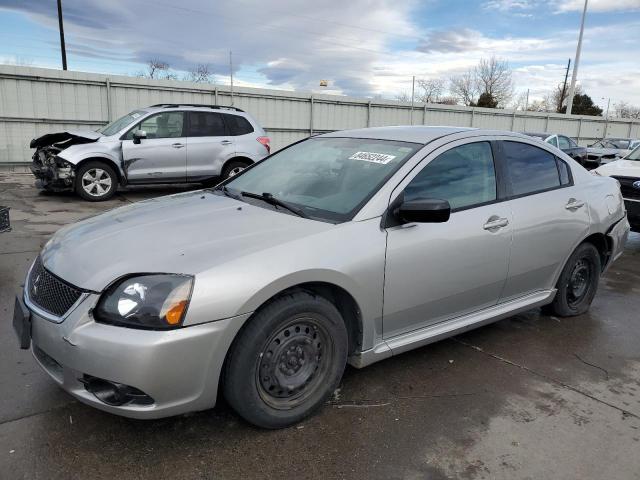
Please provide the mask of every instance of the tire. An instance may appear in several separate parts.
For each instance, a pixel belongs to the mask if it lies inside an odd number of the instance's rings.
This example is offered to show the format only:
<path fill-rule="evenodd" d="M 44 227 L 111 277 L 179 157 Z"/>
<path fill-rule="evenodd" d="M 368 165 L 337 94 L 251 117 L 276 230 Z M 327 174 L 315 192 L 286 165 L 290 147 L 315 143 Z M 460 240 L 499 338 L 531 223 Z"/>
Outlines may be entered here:
<path fill-rule="evenodd" d="M 117 190 L 118 184 L 118 178 L 114 169 L 106 163 L 98 161 L 90 161 L 81 165 L 76 172 L 75 183 L 75 190 L 77 194 L 85 200 L 94 202 L 105 201 L 111 198 Z"/>
<path fill-rule="evenodd" d="M 224 167 L 220 181 L 225 180 L 236 175 L 246 168 L 252 164 L 248 162 L 241 160 L 232 160 L 227 163 Z"/>
<path fill-rule="evenodd" d="M 344 320 L 334 305 L 324 298 L 301 290 L 275 299 L 257 312 L 236 338 L 225 363 L 223 390 L 225 398 L 235 411 L 247 421 L 262 428 L 273 429 L 286 427 L 301 421 L 319 408 L 339 385 L 346 364 L 348 349 L 348 337 Z"/>
<path fill-rule="evenodd" d="M 544 310 L 559 317 L 570 317 L 585 313 L 589 308 L 597 291 L 598 284 L 601 271 L 601 261 L 599 253 L 595 246 L 590 243 L 583 243 L 576 248 L 563 269 L 556 286 L 557 292 L 553 302 Z"/>

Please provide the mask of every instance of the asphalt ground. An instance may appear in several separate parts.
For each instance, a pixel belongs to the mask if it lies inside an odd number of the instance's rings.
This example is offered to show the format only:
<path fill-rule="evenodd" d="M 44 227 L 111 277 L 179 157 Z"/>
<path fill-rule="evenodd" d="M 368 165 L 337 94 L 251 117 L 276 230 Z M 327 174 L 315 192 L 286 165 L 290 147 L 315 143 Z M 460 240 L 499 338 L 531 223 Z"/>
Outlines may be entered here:
<path fill-rule="evenodd" d="M 92 214 L 146 198 L 178 192 L 190 187 L 150 187 L 120 191 L 114 199 L 98 204 L 85 202 L 71 194 L 43 194 L 34 189 L 31 175 L 0 172 L 0 205 L 10 205 L 13 232 L 0 234 L 0 479 L 152 479 L 319 478 L 441 479 L 448 478 L 525 479 L 640 479 L 640 235 L 632 234 L 624 254 L 602 279 L 590 313 L 570 319 L 553 318 L 534 310 L 358 370 L 348 367 L 339 390 L 318 414 L 291 429 L 263 431 L 246 424 L 221 400 L 216 409 L 162 420 L 138 421 L 117 417 L 83 405 L 58 388 L 37 365 L 30 352 L 19 350 L 11 325 L 14 295 L 19 291 L 28 267 L 46 240 L 60 227 Z"/>

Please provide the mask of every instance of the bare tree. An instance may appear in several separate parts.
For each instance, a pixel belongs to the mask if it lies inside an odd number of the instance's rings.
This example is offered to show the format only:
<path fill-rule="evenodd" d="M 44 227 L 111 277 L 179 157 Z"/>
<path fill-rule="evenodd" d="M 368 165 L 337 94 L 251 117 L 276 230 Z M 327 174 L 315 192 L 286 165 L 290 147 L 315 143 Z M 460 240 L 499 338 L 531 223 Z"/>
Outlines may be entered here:
<path fill-rule="evenodd" d="M 563 84 L 558 84 L 554 89 L 545 96 L 545 101 L 547 105 L 549 111 L 551 111 L 559 113 L 563 111 L 563 107 L 566 103 L 567 98 L 569 93 L 568 88 L 563 91 Z M 582 90 L 580 85 L 578 84 L 575 89 L 575 94 L 577 95 L 582 94 Z"/>
<path fill-rule="evenodd" d="M 507 61 L 493 56 L 488 59 L 482 58 L 474 71 L 478 89 L 483 93 L 489 95 L 497 102 L 498 106 L 503 107 L 508 103 L 513 96 L 514 87 L 512 77 L 512 72 Z"/>
<path fill-rule="evenodd" d="M 456 105 L 459 103 L 458 102 L 456 98 L 452 96 L 443 96 L 436 102 L 434 103 L 445 105 Z"/>
<path fill-rule="evenodd" d="M 437 78 L 436 79 L 418 80 L 418 85 L 423 91 L 417 95 L 416 94 L 416 98 L 419 102 L 426 103 L 438 103 L 442 96 L 445 90 L 445 80 Z"/>
<path fill-rule="evenodd" d="M 209 65 L 205 64 L 198 64 L 190 69 L 188 73 L 184 79 L 196 83 L 214 83 L 213 73 L 210 69 Z"/>
<path fill-rule="evenodd" d="M 478 85 L 476 81 L 475 75 L 473 70 L 470 70 L 463 74 L 456 76 L 450 78 L 449 85 L 449 90 L 452 96 L 465 105 L 468 106 L 476 102 L 478 94 Z"/>
<path fill-rule="evenodd" d="M 145 78 L 153 79 L 176 80 L 178 79 L 178 75 L 170 70 L 170 65 L 166 62 L 156 58 L 154 58 L 147 61 L 146 70 L 141 72 L 137 73 L 137 76 Z"/>
<path fill-rule="evenodd" d="M 401 102 L 406 102 L 404 103 L 411 102 L 411 96 L 409 93 L 405 92 L 401 92 L 395 95 L 395 100 Z"/>
<path fill-rule="evenodd" d="M 640 119 L 640 108 L 632 105 L 625 101 L 621 101 L 614 105 L 615 116 L 621 118 Z"/>

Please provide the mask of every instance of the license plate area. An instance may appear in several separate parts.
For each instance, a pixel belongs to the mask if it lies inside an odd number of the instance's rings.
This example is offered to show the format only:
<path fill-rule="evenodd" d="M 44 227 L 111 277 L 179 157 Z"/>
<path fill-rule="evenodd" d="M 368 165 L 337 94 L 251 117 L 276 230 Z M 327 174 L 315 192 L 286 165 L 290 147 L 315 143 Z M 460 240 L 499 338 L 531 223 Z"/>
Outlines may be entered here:
<path fill-rule="evenodd" d="M 21 349 L 29 349 L 31 341 L 31 316 L 30 312 L 26 307 L 22 299 L 18 296 L 16 296 L 14 308 L 13 323 L 13 327 L 18 338 L 19 344 Z"/>

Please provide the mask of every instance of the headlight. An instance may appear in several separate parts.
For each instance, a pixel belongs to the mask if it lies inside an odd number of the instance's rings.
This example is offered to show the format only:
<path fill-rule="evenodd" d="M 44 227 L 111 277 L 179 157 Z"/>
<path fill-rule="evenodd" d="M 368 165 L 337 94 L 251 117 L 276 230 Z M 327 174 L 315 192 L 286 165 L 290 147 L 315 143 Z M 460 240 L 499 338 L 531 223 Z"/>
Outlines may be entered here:
<path fill-rule="evenodd" d="M 156 330 L 177 328 L 181 326 L 190 300 L 193 281 L 193 277 L 185 275 L 169 274 L 151 274 L 129 277 L 109 287 L 103 294 L 93 312 L 93 316 L 97 322 L 142 329 L 152 329 Z"/>

